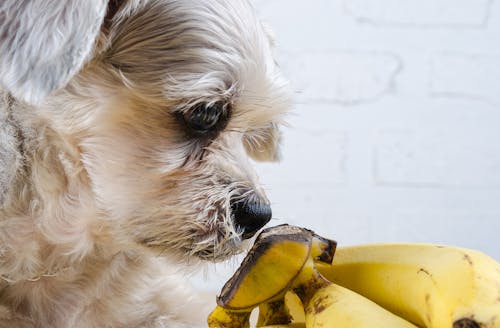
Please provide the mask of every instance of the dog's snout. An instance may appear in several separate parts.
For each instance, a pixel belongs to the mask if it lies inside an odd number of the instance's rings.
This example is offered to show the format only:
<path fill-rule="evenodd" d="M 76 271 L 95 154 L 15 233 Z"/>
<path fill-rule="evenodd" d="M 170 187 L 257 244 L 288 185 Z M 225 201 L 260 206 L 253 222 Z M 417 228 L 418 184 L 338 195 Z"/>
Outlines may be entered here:
<path fill-rule="evenodd" d="M 243 231 L 243 238 L 245 239 L 250 238 L 261 228 L 268 223 L 272 216 L 272 211 L 270 205 L 257 201 L 249 201 L 239 200 L 237 201 L 232 201 L 231 208 L 235 225 Z"/>

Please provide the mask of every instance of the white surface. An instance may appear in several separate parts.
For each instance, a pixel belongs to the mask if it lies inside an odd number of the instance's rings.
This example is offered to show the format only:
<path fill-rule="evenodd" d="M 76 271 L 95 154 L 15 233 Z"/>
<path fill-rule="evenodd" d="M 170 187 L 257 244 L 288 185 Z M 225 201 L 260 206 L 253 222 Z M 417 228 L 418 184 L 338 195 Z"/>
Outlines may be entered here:
<path fill-rule="evenodd" d="M 280 62 L 296 91 L 296 104 L 289 119 L 292 127 L 285 130 L 282 164 L 258 164 L 261 179 L 273 203 L 274 225 L 286 222 L 311 228 L 324 235 L 336 239 L 340 245 L 394 241 L 443 243 L 478 249 L 500 260 L 500 1 L 488 0 L 311 0 L 260 0 L 255 3 L 261 15 L 275 31 Z M 213 266 L 193 279 L 199 288 L 218 290 L 238 264 L 237 258 L 228 264 Z"/>

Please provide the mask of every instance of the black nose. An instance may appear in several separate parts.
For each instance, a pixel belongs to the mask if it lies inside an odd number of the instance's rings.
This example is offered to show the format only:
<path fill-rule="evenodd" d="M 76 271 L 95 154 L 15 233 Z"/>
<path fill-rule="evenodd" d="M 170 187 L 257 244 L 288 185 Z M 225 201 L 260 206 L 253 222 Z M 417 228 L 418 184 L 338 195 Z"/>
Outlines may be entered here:
<path fill-rule="evenodd" d="M 272 215 L 271 207 L 267 204 L 260 202 L 239 200 L 232 202 L 231 207 L 234 219 L 234 222 L 237 227 L 243 231 L 243 238 L 245 239 L 250 238 L 271 219 Z"/>

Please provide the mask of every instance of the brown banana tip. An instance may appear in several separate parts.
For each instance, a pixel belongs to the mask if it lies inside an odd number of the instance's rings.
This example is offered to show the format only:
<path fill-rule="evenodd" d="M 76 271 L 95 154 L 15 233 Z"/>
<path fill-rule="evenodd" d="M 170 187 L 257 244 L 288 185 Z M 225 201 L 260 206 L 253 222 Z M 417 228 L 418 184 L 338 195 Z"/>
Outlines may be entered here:
<path fill-rule="evenodd" d="M 325 263 L 330 264 L 332 263 L 336 249 L 337 243 L 336 241 L 320 237 L 316 235 L 315 238 L 320 238 L 324 244 L 324 246 L 320 255 L 315 258 L 315 260 Z"/>

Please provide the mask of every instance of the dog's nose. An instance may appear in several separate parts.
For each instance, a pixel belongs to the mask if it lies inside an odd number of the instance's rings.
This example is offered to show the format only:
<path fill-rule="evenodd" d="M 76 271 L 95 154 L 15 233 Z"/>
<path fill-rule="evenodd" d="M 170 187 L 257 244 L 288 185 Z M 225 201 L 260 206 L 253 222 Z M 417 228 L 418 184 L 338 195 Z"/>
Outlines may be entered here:
<path fill-rule="evenodd" d="M 232 201 L 231 206 L 235 225 L 243 231 L 243 238 L 246 239 L 250 238 L 261 228 L 268 223 L 272 216 L 272 211 L 270 205 L 264 203 L 253 201 Z"/>

